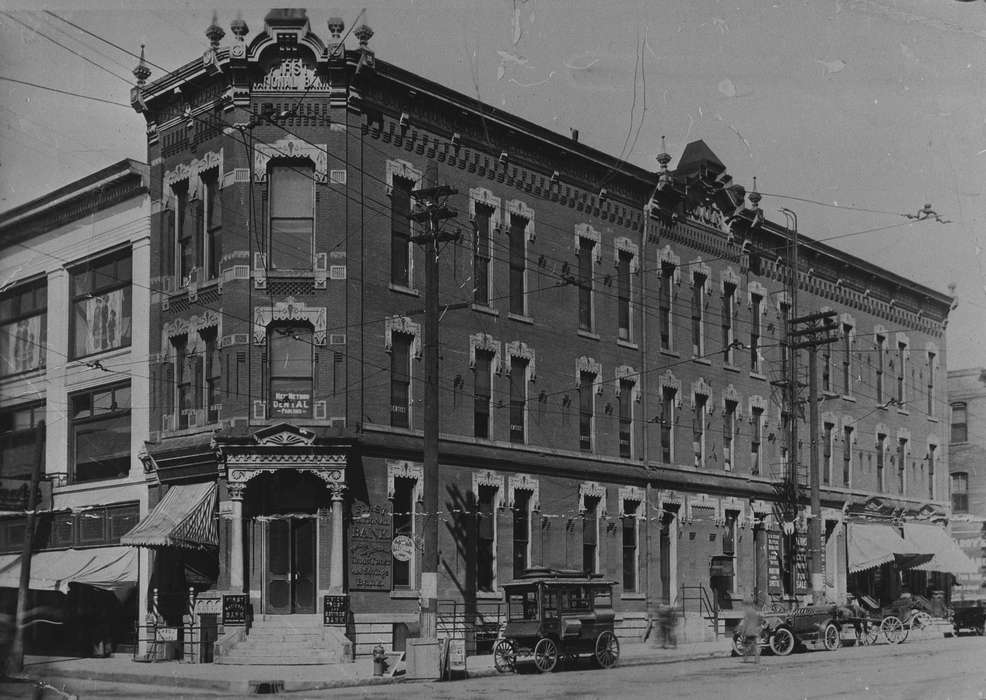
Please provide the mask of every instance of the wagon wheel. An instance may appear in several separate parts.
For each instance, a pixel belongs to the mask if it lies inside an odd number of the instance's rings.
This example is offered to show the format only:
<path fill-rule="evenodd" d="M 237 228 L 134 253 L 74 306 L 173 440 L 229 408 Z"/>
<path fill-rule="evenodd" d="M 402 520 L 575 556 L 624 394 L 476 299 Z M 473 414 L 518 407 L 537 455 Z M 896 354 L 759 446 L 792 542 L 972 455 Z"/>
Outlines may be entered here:
<path fill-rule="evenodd" d="M 620 649 L 618 640 L 613 632 L 607 630 L 600 633 L 597 637 L 595 643 L 595 658 L 600 667 L 605 668 L 610 668 L 615 665 L 619 657 Z"/>
<path fill-rule="evenodd" d="M 879 628 L 874 624 L 867 624 L 865 630 L 860 633 L 860 642 L 865 645 L 873 645 L 877 643 L 879 639 Z"/>
<path fill-rule="evenodd" d="M 984 633 L 986 633 L 986 624 L 981 622 L 973 628 L 975 632 L 978 636 L 984 636 Z"/>
<path fill-rule="evenodd" d="M 516 649 L 515 645 L 511 640 L 501 639 L 496 644 L 493 651 L 494 665 L 497 671 L 501 673 L 511 672 L 515 672 L 516 668 Z"/>
<path fill-rule="evenodd" d="M 910 624 L 910 629 L 915 630 L 919 630 L 926 629 L 932 626 L 933 622 L 932 618 L 928 613 L 921 611 L 922 612 L 917 612 L 911 617 Z"/>
<path fill-rule="evenodd" d="M 539 640 L 534 649 L 534 662 L 539 672 L 544 673 L 553 671 L 558 663 L 559 657 L 559 651 L 558 644 L 551 638 L 546 637 Z"/>
<path fill-rule="evenodd" d="M 770 636 L 769 644 L 770 648 L 775 655 L 780 656 L 787 656 L 793 651 L 795 644 L 794 634 L 787 627 L 777 627 Z"/>
<path fill-rule="evenodd" d="M 892 614 L 883 619 L 880 626 L 881 631 L 889 643 L 894 644 L 898 644 L 902 642 L 906 639 L 908 630 L 904 626 L 900 619 Z"/>
<path fill-rule="evenodd" d="M 734 633 L 732 642 L 733 646 L 733 656 L 744 656 L 745 652 L 744 635 L 740 632 Z"/>
<path fill-rule="evenodd" d="M 830 622 L 824 627 L 823 634 L 823 643 L 826 650 L 831 651 L 838 649 L 841 645 L 841 635 L 837 626 L 834 623 Z"/>

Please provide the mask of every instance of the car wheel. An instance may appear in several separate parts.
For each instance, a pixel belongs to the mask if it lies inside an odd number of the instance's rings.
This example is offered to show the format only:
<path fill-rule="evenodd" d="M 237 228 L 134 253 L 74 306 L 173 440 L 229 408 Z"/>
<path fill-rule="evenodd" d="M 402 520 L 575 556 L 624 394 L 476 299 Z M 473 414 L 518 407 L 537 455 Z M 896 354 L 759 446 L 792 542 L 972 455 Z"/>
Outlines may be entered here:
<path fill-rule="evenodd" d="M 830 621 L 825 627 L 823 631 L 823 643 L 826 650 L 831 651 L 838 649 L 841 645 L 841 635 L 837 626 Z"/>
<path fill-rule="evenodd" d="M 785 627 L 778 627 L 773 632 L 770 638 L 769 645 L 774 654 L 780 656 L 787 656 L 794 650 L 795 644 L 795 639 L 793 633 Z"/>

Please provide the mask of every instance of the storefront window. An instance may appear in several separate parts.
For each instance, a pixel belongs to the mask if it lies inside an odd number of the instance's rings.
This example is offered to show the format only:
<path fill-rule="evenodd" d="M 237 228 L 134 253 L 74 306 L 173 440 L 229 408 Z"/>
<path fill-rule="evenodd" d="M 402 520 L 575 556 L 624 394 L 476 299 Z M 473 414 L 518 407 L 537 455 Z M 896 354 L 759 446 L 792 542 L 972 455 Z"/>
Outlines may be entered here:
<path fill-rule="evenodd" d="M 77 358 L 121 347 L 129 346 L 131 342 L 131 309 L 132 275 L 131 252 L 129 248 L 77 266 L 71 272 L 71 290 L 73 302 L 72 325 L 72 359 Z"/>

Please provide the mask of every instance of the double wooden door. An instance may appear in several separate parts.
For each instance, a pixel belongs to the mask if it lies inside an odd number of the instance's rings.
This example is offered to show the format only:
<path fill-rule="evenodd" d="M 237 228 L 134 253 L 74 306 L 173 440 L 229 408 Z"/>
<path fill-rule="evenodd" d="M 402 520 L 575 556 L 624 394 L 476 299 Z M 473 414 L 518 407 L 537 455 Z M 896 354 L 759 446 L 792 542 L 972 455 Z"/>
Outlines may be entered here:
<path fill-rule="evenodd" d="M 266 612 L 271 614 L 312 613 L 316 612 L 317 573 L 316 548 L 316 520 L 311 518 L 286 518 L 269 520 L 267 536 L 267 565 L 266 570 L 267 582 Z"/>

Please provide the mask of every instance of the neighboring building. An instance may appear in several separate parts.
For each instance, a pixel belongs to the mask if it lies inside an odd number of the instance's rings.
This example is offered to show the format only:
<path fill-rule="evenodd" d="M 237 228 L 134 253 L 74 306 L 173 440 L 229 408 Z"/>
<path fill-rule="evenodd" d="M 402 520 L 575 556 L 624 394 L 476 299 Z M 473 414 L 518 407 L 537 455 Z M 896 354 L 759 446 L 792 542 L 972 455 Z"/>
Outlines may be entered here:
<path fill-rule="evenodd" d="M 949 470 L 951 482 L 952 515 L 951 524 L 952 533 L 965 553 L 978 566 L 978 571 L 957 575 L 957 587 L 952 596 L 959 599 L 986 599 L 986 496 L 986 370 L 981 367 L 948 371 L 948 399 L 951 409 L 951 428 L 949 442 Z"/>
<path fill-rule="evenodd" d="M 29 482 L 36 453 L 36 425 L 44 420 L 46 433 L 42 476 L 52 486 L 53 512 L 41 517 L 34 542 L 31 587 L 39 603 L 62 609 L 64 626 L 32 625 L 28 644 L 60 646 L 75 653 L 91 653 L 98 636 L 118 643 L 133 642 L 136 613 L 148 603 L 138 591 L 138 551 L 119 544 L 119 537 L 133 527 L 148 510 L 144 468 L 136 457 L 148 437 L 148 331 L 150 300 L 150 203 L 147 165 L 124 160 L 0 215 L 0 475 L 6 494 Z M 16 598 L 24 533 L 23 505 L 4 498 L 6 514 L 0 521 L 0 591 L 5 611 L 11 612 Z"/>
<path fill-rule="evenodd" d="M 783 568 L 795 541 L 805 542 L 805 512 L 777 501 L 788 452 L 778 386 L 787 364 L 782 342 L 790 300 L 785 292 L 787 229 L 764 218 L 759 194 L 736 186 L 704 142 L 689 144 L 674 170 L 646 171 L 375 58 L 366 25 L 354 30 L 359 48 L 341 47 L 342 20 L 330 19 L 328 39 L 315 35 L 303 10 L 272 10 L 251 40 L 244 20 L 234 20 L 230 45 L 220 46 L 224 30 L 210 26 L 211 51 L 152 83 L 142 62 L 131 101 L 147 120 L 152 183 L 152 338 L 150 405 L 155 407 L 146 461 L 160 504 L 128 541 L 158 550 L 157 575 L 174 592 L 196 587 L 205 610 L 218 611 L 219 594 L 246 594 L 257 616 L 317 613 L 329 595 L 345 596 L 358 653 L 402 643 L 404 625 L 418 620 L 422 529 L 440 527 L 439 598 L 478 607 L 502 597 L 501 583 L 534 566 L 587 569 L 617 581 L 616 608 L 623 629 L 642 625 L 651 604 L 682 601 L 703 586 L 724 608 L 751 594 L 762 600 L 808 594 L 801 557 L 794 592 Z M 895 598 L 901 583 L 891 550 L 849 546 L 846 527 L 946 517 L 944 331 L 951 298 L 824 244 L 802 237 L 799 312 L 837 311 L 839 342 L 820 351 L 820 450 L 827 592 L 841 598 L 849 588 Z M 445 226 L 462 237 L 443 246 L 440 260 L 442 321 L 440 513 L 422 513 L 423 263 L 411 191 L 442 182 L 459 190 L 449 201 L 461 214 Z M 209 554 L 212 508 L 218 508 L 219 556 Z M 808 426 L 801 425 L 802 456 L 807 464 Z M 782 532 L 784 517 L 795 521 L 798 535 Z"/>

